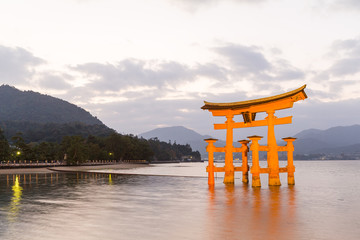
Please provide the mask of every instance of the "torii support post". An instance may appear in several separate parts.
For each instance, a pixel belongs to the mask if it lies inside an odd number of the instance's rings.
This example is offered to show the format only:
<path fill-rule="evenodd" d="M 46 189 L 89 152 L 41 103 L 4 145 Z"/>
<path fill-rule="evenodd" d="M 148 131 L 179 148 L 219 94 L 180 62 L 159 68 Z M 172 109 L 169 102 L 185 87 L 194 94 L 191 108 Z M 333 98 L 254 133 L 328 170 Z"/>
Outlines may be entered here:
<path fill-rule="evenodd" d="M 239 140 L 241 141 L 237 141 L 243 146 L 241 148 L 245 149 L 242 152 L 242 181 L 243 183 L 247 183 L 249 182 L 248 177 L 249 166 L 248 165 L 248 151 L 249 153 L 248 143 L 251 141 L 247 140 Z"/>
<path fill-rule="evenodd" d="M 214 156 L 213 154 L 216 148 L 214 145 L 214 143 L 218 140 L 216 139 L 209 138 L 204 140 L 205 141 L 209 144 L 208 145 L 206 149 L 208 153 L 208 164 L 207 168 L 208 176 L 208 183 L 209 185 L 213 185 L 215 184 L 214 175 L 215 166 L 214 165 Z"/>
<path fill-rule="evenodd" d="M 234 175 L 233 154 L 233 130 L 234 126 L 233 116 L 235 115 L 230 114 L 226 116 L 227 120 L 225 123 L 226 127 L 226 136 L 225 157 L 225 173 L 223 183 L 228 184 L 233 184 L 234 182 Z"/>
<path fill-rule="evenodd" d="M 277 144 L 276 141 L 274 127 L 276 118 L 274 114 L 276 112 L 273 110 L 269 110 L 268 112 L 267 110 L 268 117 L 267 115 L 268 131 L 268 138 L 267 140 L 268 144 L 267 159 L 269 171 L 269 186 L 280 186 L 281 184 L 279 174 L 279 165 Z"/>
<path fill-rule="evenodd" d="M 295 167 L 293 163 L 293 155 L 294 147 L 293 142 L 297 139 L 295 138 L 289 137 L 287 138 L 283 138 L 283 140 L 287 142 L 286 149 L 287 147 L 287 153 L 288 163 L 287 167 L 288 175 L 288 185 L 295 185 L 295 181 L 294 177 Z"/>
<path fill-rule="evenodd" d="M 261 187 L 260 173 L 259 156 L 259 145 L 258 141 L 262 139 L 262 136 L 258 136 L 254 135 L 256 136 L 251 136 L 247 137 L 251 140 L 250 150 L 252 151 L 252 165 L 251 169 L 252 179 L 252 187 Z"/>

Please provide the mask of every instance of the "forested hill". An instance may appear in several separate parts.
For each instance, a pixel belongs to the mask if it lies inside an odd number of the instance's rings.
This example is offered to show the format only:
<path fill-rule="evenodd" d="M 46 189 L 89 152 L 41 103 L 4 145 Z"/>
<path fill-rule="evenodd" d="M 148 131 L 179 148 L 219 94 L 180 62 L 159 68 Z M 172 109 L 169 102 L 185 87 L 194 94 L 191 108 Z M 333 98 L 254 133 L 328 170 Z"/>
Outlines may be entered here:
<path fill-rule="evenodd" d="M 11 141 L 12 137 L 15 136 L 18 132 L 22 132 L 22 137 L 26 143 L 35 142 L 56 142 L 58 143 L 62 141 L 63 137 L 68 136 L 78 135 L 84 137 L 93 136 L 97 136 L 104 137 L 109 135 L 115 133 L 115 131 L 102 124 L 90 125 L 79 122 L 63 123 L 38 123 L 23 121 L 0 121 L 0 127 L 3 131 L 5 137 Z"/>
<path fill-rule="evenodd" d="M 63 100 L 46 95 L 31 91 L 21 91 L 8 85 L 2 85 L 0 88 L 0 121 L 23 121 L 41 123 L 61 123 L 80 122 L 91 125 L 97 124 L 102 125 L 103 123 L 98 119 L 90 114 L 90 113 L 79 107 Z"/>
<path fill-rule="evenodd" d="M 1 85 L 0 90 L 0 161 L 35 160 L 39 161 L 54 160 L 63 161 L 66 154 L 66 164 L 78 164 L 88 160 L 136 160 L 165 161 L 184 160 L 199 161 L 201 157 L 199 152 L 195 151 L 188 145 L 174 144 L 162 142 L 157 139 L 146 140 L 132 135 L 123 135 L 108 127 L 90 113 L 75 105 L 56 98 L 31 91 L 22 91 L 7 85 Z"/>
<path fill-rule="evenodd" d="M 57 98 L 31 91 L 21 91 L 13 87 L 3 84 L 0 88 L 0 127 L 3 131 L 6 138 L 10 140 L 17 132 L 21 132 L 23 138 L 27 143 L 32 142 L 60 142 L 64 136 L 79 135 L 85 137 L 90 135 L 97 136 L 107 136 L 115 132 L 114 130 L 109 128 L 98 119 L 85 110 L 73 104 Z"/>

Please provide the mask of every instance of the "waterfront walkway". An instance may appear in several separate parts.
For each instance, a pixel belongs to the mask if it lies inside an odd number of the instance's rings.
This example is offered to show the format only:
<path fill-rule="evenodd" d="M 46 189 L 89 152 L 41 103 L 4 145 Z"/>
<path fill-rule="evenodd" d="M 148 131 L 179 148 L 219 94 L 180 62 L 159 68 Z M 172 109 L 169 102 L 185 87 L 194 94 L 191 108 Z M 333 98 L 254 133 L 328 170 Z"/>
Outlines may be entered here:
<path fill-rule="evenodd" d="M 94 170 L 107 169 L 128 169 L 142 167 L 147 167 L 148 165 L 141 162 L 127 162 L 105 161 L 101 162 L 100 160 L 96 162 L 88 162 L 84 164 L 77 166 L 71 166 L 61 163 L 20 163 L 4 164 L 0 164 L 0 174 L 9 174 L 44 173 L 48 173 L 56 171 L 70 172 Z"/>

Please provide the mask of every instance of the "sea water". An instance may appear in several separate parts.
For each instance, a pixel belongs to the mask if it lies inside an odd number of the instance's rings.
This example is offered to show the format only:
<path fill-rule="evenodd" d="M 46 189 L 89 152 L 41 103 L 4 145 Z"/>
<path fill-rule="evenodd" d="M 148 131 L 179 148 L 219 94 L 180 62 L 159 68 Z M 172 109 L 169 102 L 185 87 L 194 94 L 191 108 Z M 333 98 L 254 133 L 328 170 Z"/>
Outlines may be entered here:
<path fill-rule="evenodd" d="M 206 163 L 167 164 L 129 170 L 103 170 L 99 172 L 66 174 L 62 173 L 42 174 L 0 175 L 0 239 L 32 239 L 36 240 L 61 239 L 231 239 L 359 239 L 360 233 L 360 161 L 296 161 L 295 186 L 287 186 L 285 173 L 281 174 L 282 187 L 267 187 L 267 175 L 261 175 L 262 188 L 254 188 L 241 182 L 241 173 L 236 173 L 235 185 L 224 185 L 220 173 L 217 177 L 214 187 L 208 187 L 205 169 Z M 172 176 L 156 176 L 166 174 Z M 128 173 L 120 175 L 116 173 Z"/>

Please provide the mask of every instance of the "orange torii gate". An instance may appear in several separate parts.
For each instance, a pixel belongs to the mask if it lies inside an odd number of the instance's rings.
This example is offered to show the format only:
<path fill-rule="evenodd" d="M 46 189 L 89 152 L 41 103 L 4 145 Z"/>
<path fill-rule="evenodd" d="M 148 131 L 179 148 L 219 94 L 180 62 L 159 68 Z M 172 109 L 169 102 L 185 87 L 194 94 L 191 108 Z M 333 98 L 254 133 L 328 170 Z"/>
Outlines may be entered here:
<path fill-rule="evenodd" d="M 248 173 L 249 169 L 247 161 L 248 143 L 251 141 L 250 149 L 252 152 L 252 165 L 251 169 L 252 179 L 252 187 L 261 187 L 260 177 L 260 173 L 269 173 L 269 185 L 281 185 L 279 175 L 280 172 L 288 172 L 288 184 L 294 184 L 294 176 L 295 168 L 293 164 L 293 142 L 296 138 L 282 138 L 287 142 L 287 146 L 278 146 L 276 142 L 274 127 L 275 125 L 292 123 L 292 116 L 277 118 L 274 111 L 291 108 L 294 102 L 306 99 L 307 96 L 304 90 L 306 85 L 301 87 L 286 93 L 270 97 L 238 102 L 228 103 L 212 103 L 204 101 L 205 105 L 201 107 L 201 109 L 210 111 L 213 116 L 225 116 L 227 120 L 222 124 L 214 124 L 214 130 L 226 129 L 226 143 L 225 147 L 215 147 L 214 144 L 218 139 L 204 139 L 208 144 L 207 148 L 209 164 L 207 170 L 209 175 L 208 184 L 214 184 L 214 172 L 225 172 L 224 183 L 234 183 L 234 171 L 243 171 L 243 176 L 242 181 L 248 183 Z M 251 140 L 245 140 L 238 141 L 243 145 L 239 148 L 233 147 L 233 128 L 259 127 L 260 126 L 268 126 L 267 146 L 260 146 L 258 142 L 262 137 L 254 135 L 247 137 Z M 213 152 L 225 152 L 225 167 L 215 167 L 213 161 Z M 279 168 L 278 151 L 288 151 L 288 165 L 284 168 Z M 267 151 L 267 168 L 260 168 L 259 163 L 259 151 Z M 233 152 L 242 152 L 242 167 L 234 167 L 233 162 Z M 258 112 L 267 112 L 267 117 L 262 120 L 255 120 L 256 116 Z M 242 115 L 244 122 L 235 122 L 232 118 L 236 115 Z"/>

